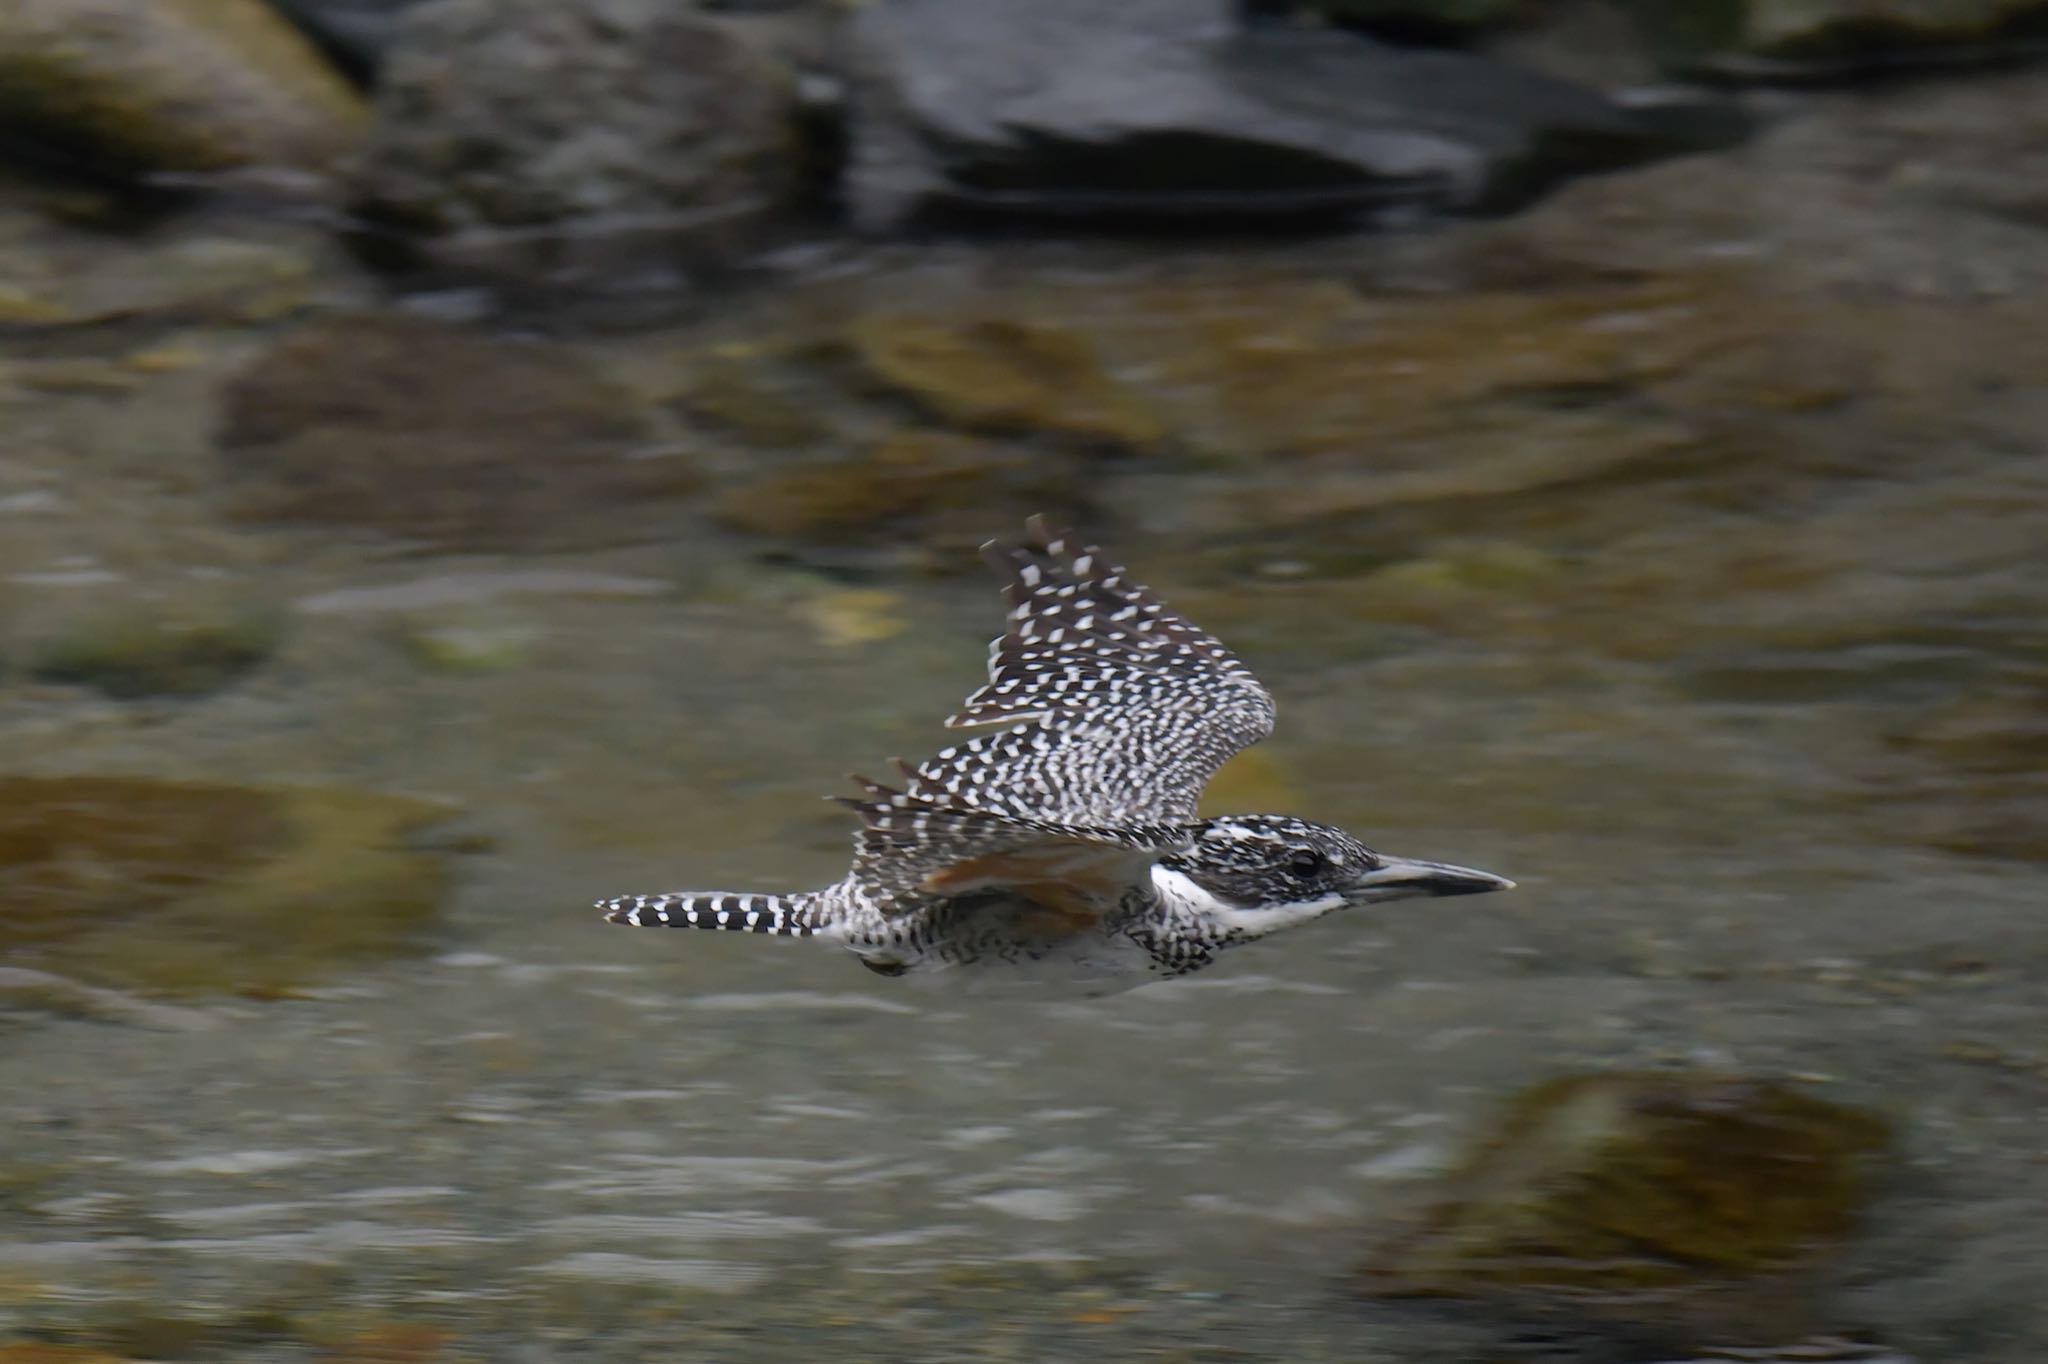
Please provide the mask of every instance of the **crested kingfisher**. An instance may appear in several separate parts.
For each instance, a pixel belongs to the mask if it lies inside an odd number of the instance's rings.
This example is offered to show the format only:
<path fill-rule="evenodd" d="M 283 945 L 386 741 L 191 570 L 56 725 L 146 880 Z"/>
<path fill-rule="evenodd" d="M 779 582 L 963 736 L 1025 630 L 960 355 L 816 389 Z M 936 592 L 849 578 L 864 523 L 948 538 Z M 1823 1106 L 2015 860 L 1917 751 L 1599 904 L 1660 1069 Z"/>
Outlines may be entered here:
<path fill-rule="evenodd" d="M 1006 631 L 990 645 L 987 680 L 946 725 L 990 730 L 902 771 L 900 789 L 855 776 L 861 796 L 841 798 L 860 818 L 852 864 L 844 879 L 821 890 L 783 894 L 684 891 L 619 897 L 598 903 L 613 924 L 733 930 L 815 938 L 842 945 L 871 971 L 982 990 L 1011 983 L 1042 994 L 1107 994 L 1206 968 L 1221 951 L 1346 908 L 1402 899 L 1507 890 L 1514 882 L 1482 870 L 1381 854 L 1340 829 L 1284 815 L 1196 816 L 1200 791 L 1226 759 L 1271 733 L 1275 703 L 1249 669 L 1210 635 L 1178 615 L 1101 552 L 1033 517 L 1023 544 L 992 542 L 982 550 L 1005 582 Z"/>

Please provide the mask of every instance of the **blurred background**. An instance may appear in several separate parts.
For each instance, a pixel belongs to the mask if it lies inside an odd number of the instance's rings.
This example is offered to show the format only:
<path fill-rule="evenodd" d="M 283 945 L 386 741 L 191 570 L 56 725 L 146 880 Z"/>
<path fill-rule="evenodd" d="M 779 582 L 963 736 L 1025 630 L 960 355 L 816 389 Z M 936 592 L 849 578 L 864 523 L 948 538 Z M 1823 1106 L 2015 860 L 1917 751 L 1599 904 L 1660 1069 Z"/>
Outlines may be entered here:
<path fill-rule="evenodd" d="M 641 1360 L 2028 1361 L 2048 1356 L 2048 921 L 2048 73 L 2043 0 L 701 0 L 5 0 L 0 20 L 0 1363 Z M 848 821 L 820 801 L 844 772 L 934 750 L 1000 619 L 974 546 L 1037 511 L 1079 525 L 1257 667 L 1280 701 L 1279 733 L 1221 774 L 1211 809 L 1298 811 L 1399 851 L 1500 870 L 1516 893 L 1361 910 L 1241 951 L 1206 975 L 1094 1002 L 989 1003 L 918 993 L 802 943 L 609 929 L 587 905 L 629 890 L 819 886 L 844 870 Z"/>

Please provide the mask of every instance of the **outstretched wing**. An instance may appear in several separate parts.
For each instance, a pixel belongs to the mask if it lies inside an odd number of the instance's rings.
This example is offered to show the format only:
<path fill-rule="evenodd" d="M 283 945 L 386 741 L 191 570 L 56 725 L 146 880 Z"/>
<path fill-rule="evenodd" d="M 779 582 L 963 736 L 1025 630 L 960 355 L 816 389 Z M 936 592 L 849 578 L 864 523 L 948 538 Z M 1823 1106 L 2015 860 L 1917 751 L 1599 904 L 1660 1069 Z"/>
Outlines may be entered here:
<path fill-rule="evenodd" d="M 866 798 L 843 800 L 863 817 L 851 875 L 887 914 L 904 912 L 934 897 L 956 898 L 997 887 L 1070 919 L 1094 917 L 1115 904 L 1129 886 L 1145 879 L 1154 860 L 1188 846 L 1191 831 L 1181 826 L 1135 826 L 1112 829 L 1084 828 L 951 806 L 855 777 Z"/>
<path fill-rule="evenodd" d="M 1274 711 L 1271 696 L 1246 667 L 1213 637 L 1174 613 L 1099 551 L 1033 518 L 1026 545 L 989 544 L 983 552 L 1006 578 L 1007 631 L 990 646 L 989 679 L 947 723 L 955 727 L 1008 724 L 1008 728 L 947 749 L 915 768 L 909 794 L 940 804 L 1085 827 L 1183 823 L 1192 819 L 1203 787 L 1227 758 L 1270 734 Z"/>

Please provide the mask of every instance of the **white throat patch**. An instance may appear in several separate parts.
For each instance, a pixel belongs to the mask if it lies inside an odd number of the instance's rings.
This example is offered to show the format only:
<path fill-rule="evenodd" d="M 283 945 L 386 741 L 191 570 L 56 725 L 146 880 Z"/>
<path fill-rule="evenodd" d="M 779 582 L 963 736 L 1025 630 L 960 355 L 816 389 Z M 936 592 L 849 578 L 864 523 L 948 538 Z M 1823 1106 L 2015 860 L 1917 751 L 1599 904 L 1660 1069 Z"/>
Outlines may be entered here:
<path fill-rule="evenodd" d="M 1180 871 L 1155 865 L 1151 872 L 1154 886 L 1166 902 L 1215 926 L 1220 935 L 1260 936 L 1318 918 L 1346 904 L 1343 895 L 1332 893 L 1310 901 L 1247 910 L 1224 902 Z"/>

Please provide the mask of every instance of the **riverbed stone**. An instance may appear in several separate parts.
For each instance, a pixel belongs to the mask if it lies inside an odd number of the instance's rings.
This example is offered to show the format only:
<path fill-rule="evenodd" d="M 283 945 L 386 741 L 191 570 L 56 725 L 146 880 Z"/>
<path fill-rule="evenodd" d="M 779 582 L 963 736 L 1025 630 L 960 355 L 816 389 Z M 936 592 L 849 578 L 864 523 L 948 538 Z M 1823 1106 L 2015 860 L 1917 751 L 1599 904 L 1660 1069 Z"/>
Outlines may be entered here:
<path fill-rule="evenodd" d="M 0 1342 L 0 1364 L 139 1364 L 132 1356 L 114 1354 L 84 1345 L 27 1339 Z"/>
<path fill-rule="evenodd" d="M 195 599 L 156 603 L 130 603 L 98 613 L 82 613 L 63 630 L 38 646 L 27 663 L 30 674 L 42 680 L 85 685 L 119 699 L 165 696 L 192 697 L 219 690 L 247 675 L 275 652 L 280 641 L 280 617 L 255 605 L 227 600 Z"/>
<path fill-rule="evenodd" d="M 116 252 L 74 241 L 0 245 L 0 328 L 22 334 L 122 323 L 155 324 L 274 321 L 298 309 L 314 286 L 318 270 L 317 254 L 297 242 L 250 240 L 198 233 Z"/>
<path fill-rule="evenodd" d="M 674 403 L 683 415 L 723 436 L 757 450 L 774 451 L 826 448 L 845 433 L 835 419 L 845 417 L 844 393 L 804 360 L 801 347 L 737 343 L 689 357 Z"/>
<path fill-rule="evenodd" d="M 1002 0 L 878 0 L 857 10 L 852 22 L 850 200 L 858 222 L 885 228 L 929 210 L 1064 215 L 1112 222 L 1136 217 L 1337 219 L 1383 213 L 1496 208 L 1523 201 L 1565 176 L 1695 147 L 1708 124 L 1621 105 L 1594 90 L 1466 53 L 1389 47 L 1350 32 L 1272 24 L 1244 25 L 1222 0 L 1158 0 L 1109 8 L 1079 0 L 1014 5 Z"/>
<path fill-rule="evenodd" d="M 540 275 L 606 265 L 611 257 L 641 258 L 642 249 L 678 258 L 719 258 L 754 247 L 761 225 L 785 211 L 802 190 L 808 172 L 795 75 L 787 65 L 716 19 L 662 0 L 436 0 L 404 14 L 378 83 L 376 124 L 357 189 L 362 210 L 442 259 Z"/>
<path fill-rule="evenodd" d="M 851 325 L 846 338 L 854 356 L 871 380 L 925 408 L 943 421 L 966 429 L 1002 433 L 1044 433 L 1141 452 L 1164 436 L 1163 423 L 1135 391 L 1106 366 L 1086 337 L 1075 329 L 1002 315 L 926 315 L 882 313 L 863 316 Z"/>
<path fill-rule="evenodd" d="M 986 537 L 988 526 L 1018 519 L 1036 509 L 1071 505 L 1079 474 L 1066 460 L 995 446 L 954 433 L 906 430 L 884 437 L 849 455 L 793 462 L 724 490 L 713 503 L 713 514 L 722 524 L 751 533 L 810 542 L 841 543 L 909 538 L 970 548 Z"/>
<path fill-rule="evenodd" d="M 1519 1292 L 1580 1301 L 1599 1294 L 1602 1312 L 1626 1315 L 1632 1297 L 1661 1313 L 1689 1289 L 1716 1294 L 1741 1281 L 1768 1281 L 1808 1271 L 1842 1247 L 1867 1205 L 1874 1162 L 1892 1140 L 1883 1117 L 1778 1080 L 1716 1073 L 1643 1071 L 1572 1074 L 1538 1084 L 1514 1098 L 1442 1184 L 1439 1197 L 1414 1230 L 1385 1246 L 1365 1267 L 1364 1285 L 1376 1293 L 1464 1296 Z M 1727 1323 L 1737 1341 L 1758 1330 L 1770 1341 L 1800 1314 L 1794 1307 L 1787 1318 Z"/>
<path fill-rule="evenodd" d="M 220 442 L 231 510 L 241 518 L 364 526 L 436 544 L 470 547 L 526 547 L 628 542 L 661 534 L 671 524 L 661 500 L 697 486 L 695 468 L 673 453 L 638 458 L 650 436 L 646 418 L 626 393 L 603 380 L 575 353 L 549 344 L 499 341 L 404 315 L 360 314 L 321 318 L 287 336 L 228 386 Z"/>
<path fill-rule="evenodd" d="M 1924 841 L 1947 852 L 2048 863 L 2048 671 L 2037 663 L 1997 682 L 1980 684 L 1963 695 L 1901 715 L 1884 736 L 1889 761 L 1875 772 L 1869 799 L 1915 829 Z"/>
<path fill-rule="evenodd" d="M 325 173 L 356 151 L 369 121 L 362 99 L 298 32 L 259 0 L 13 0 L 0 10 L 0 120 L 9 131 L 117 173 L 209 172 L 241 167 L 285 168 Z"/>
<path fill-rule="evenodd" d="M 11 963 L 95 983 L 173 993 L 233 991 L 262 994 L 295 988 L 343 968 L 409 950 L 448 892 L 443 858 L 410 841 L 450 811 L 415 800 L 336 788 L 275 789 L 121 776 L 0 776 L 0 859 L 10 872 L 0 890 L 0 940 Z"/>
<path fill-rule="evenodd" d="M 458 615 L 447 613 L 400 619 L 393 630 L 398 643 L 420 664 L 432 670 L 454 674 L 484 674 L 509 671 L 530 665 L 543 636 L 537 626 L 483 612 Z"/>

